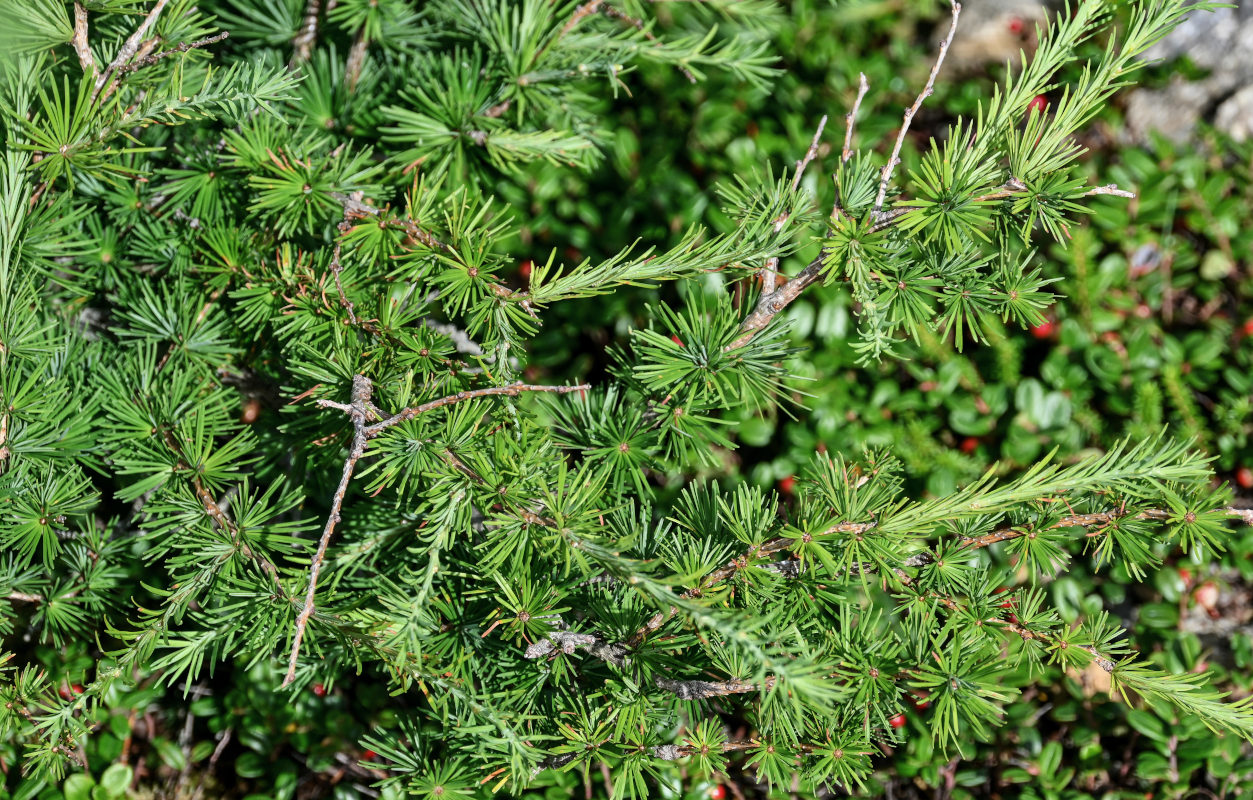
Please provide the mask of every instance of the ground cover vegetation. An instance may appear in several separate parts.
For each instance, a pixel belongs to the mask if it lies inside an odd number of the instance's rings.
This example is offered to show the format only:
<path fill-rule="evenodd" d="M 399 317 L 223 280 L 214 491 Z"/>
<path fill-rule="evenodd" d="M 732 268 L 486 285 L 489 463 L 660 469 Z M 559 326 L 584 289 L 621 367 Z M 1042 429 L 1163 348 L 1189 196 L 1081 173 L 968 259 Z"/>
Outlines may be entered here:
<path fill-rule="evenodd" d="M 493 792 L 718 797 L 839 791 L 1054 796 L 1235 793 L 1250 772 L 1249 638 L 1218 623 L 1238 619 L 1253 540 L 1224 477 L 1240 482 L 1248 456 L 1247 235 L 1238 224 L 1249 202 L 1248 149 L 1215 139 L 1207 149 L 1083 150 L 1117 120 L 1109 99 L 1143 70 L 1143 53 L 1188 11 L 1181 2 L 1079 3 L 1030 38 L 1026 66 L 947 83 L 942 65 L 961 7 L 927 3 L 709 3 L 387 2 L 4 0 L 0 246 L 0 595 L 4 791 L 15 797 L 485 795 Z"/>

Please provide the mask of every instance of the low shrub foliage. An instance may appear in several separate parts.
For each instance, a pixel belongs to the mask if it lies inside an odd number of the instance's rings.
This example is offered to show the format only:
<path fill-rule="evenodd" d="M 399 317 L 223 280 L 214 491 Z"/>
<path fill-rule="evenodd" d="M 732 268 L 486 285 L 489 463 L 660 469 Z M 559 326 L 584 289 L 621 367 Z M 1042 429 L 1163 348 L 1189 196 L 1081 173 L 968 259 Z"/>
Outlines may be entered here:
<path fill-rule="evenodd" d="M 610 161 L 649 158 L 617 108 L 672 82 L 766 95 L 783 74 L 773 43 L 789 23 L 776 4 L 439 0 L 416 9 L 402 0 L 84 0 L 0 0 L 0 121 L 5 135 L 0 174 L 0 627 L 0 752 L 11 797 L 123 797 L 135 787 L 172 796 L 472 796 L 498 791 L 603 792 L 616 798 L 724 788 L 774 794 L 872 791 L 897 777 L 937 785 L 1008 725 L 1024 725 L 1040 687 L 1085 675 L 1116 700 L 1099 712 L 1170 748 L 1144 763 L 1146 779 L 1181 783 L 1181 765 L 1218 774 L 1253 737 L 1253 708 L 1191 669 L 1198 657 L 1152 658 L 1127 633 L 1114 596 L 1070 597 L 1077 577 L 1104 570 L 1129 583 L 1157 580 L 1163 563 L 1248 552 L 1236 526 L 1253 522 L 1211 470 L 1215 438 L 1228 463 L 1245 443 L 1235 374 L 1226 429 L 1189 415 L 1188 381 L 1222 368 L 1222 337 L 1185 338 L 1159 393 L 1136 387 L 1134 426 L 1099 432 L 1060 347 L 1041 368 L 1058 386 L 1020 374 L 1022 330 L 1044 339 L 1073 294 L 1082 330 L 1060 334 L 1071 349 L 1112 328 L 1093 303 L 1092 230 L 1134 226 L 1124 207 L 1147 177 L 1142 163 L 1092 172 L 1076 139 L 1143 66 L 1146 51 L 1194 8 L 1178 0 L 1145 0 L 1116 14 L 1103 2 L 1079 2 L 1039 32 L 1034 54 L 915 152 L 909 130 L 935 90 L 962 9 L 955 3 L 890 129 L 861 74 L 844 112 L 814 119 L 784 162 L 728 171 L 708 227 L 683 222 L 593 257 L 601 216 L 587 182 Z M 955 433 L 987 437 L 1012 400 L 1031 425 L 1006 435 L 1001 466 L 967 460 L 935 479 L 916 446 L 904 463 L 883 441 L 803 442 L 804 462 L 779 495 L 734 452 L 778 421 L 892 410 L 921 381 L 949 405 Z M 824 290 L 846 322 L 840 357 L 809 357 L 795 311 Z M 1054 740 L 1002 779 L 1051 796 L 1072 781 Z M 870 397 L 823 391 L 854 363 L 879 383 Z M 886 415 L 890 442 L 934 442 L 934 428 Z M 589 328 L 602 337 L 584 362 L 561 334 Z M 977 372 L 987 348 L 1006 359 L 993 389 Z M 1034 433 L 1079 424 L 1059 455 Z M 1163 398 L 1178 405 L 1183 435 L 1164 426 Z M 568 185 L 577 225 L 549 204 Z M 1105 358 L 1087 366 L 1115 382 L 1124 368 Z M 1209 743 L 1205 752 L 1176 753 L 1179 737 Z M 1133 363 L 1151 343 L 1129 341 L 1122 353 Z M 1082 741 L 1079 762 L 1099 757 L 1100 743 Z"/>

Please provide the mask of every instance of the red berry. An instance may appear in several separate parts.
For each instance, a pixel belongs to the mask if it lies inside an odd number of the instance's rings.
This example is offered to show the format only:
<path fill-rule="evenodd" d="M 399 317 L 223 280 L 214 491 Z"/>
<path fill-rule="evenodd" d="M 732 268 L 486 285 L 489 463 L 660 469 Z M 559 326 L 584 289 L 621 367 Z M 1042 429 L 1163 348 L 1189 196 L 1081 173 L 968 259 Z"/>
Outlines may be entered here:
<path fill-rule="evenodd" d="M 716 784 L 709 789 L 708 796 L 711 800 L 725 800 L 727 793 L 726 787 L 720 784 Z"/>
<path fill-rule="evenodd" d="M 321 683 L 315 683 L 312 687 L 312 691 L 314 695 L 320 698 L 325 696 L 327 692 L 323 684 Z"/>
<path fill-rule="evenodd" d="M 59 696 L 63 699 L 70 700 L 74 696 L 82 694 L 84 690 L 81 684 L 74 684 L 67 686 L 62 686 L 58 691 Z"/>
<path fill-rule="evenodd" d="M 1248 489 L 1253 489 L 1253 470 L 1246 466 L 1239 468 L 1236 473 L 1236 482 L 1241 488 Z"/>
<path fill-rule="evenodd" d="M 1053 337 L 1057 329 L 1057 324 L 1051 320 L 1046 320 L 1039 325 L 1031 327 L 1030 331 L 1033 336 L 1038 339 L 1043 340 Z"/>
<path fill-rule="evenodd" d="M 533 266 L 533 262 L 530 260 L 524 260 L 519 265 L 519 273 L 523 279 L 530 279 Z"/>
<path fill-rule="evenodd" d="M 966 437 L 962 442 L 959 449 L 964 453 L 968 454 L 973 452 L 977 449 L 979 442 L 977 438 L 973 437 Z"/>
<path fill-rule="evenodd" d="M 1012 35 L 1017 36 L 1021 35 L 1025 27 L 1024 21 L 1018 17 L 1012 17 L 1009 21 L 1007 25 L 1008 30 Z"/>
<path fill-rule="evenodd" d="M 1219 591 L 1217 585 L 1211 581 L 1207 581 L 1196 588 L 1193 594 L 1193 598 L 1198 606 L 1206 611 L 1213 612 L 1216 608 L 1217 602 L 1219 598 Z"/>
<path fill-rule="evenodd" d="M 1045 112 L 1050 105 L 1045 95 L 1037 95 L 1029 104 L 1027 110 L 1028 116 L 1034 110 L 1040 114 L 1046 113 Z"/>
<path fill-rule="evenodd" d="M 373 760 L 377 758 L 377 753 L 372 750 L 368 749 L 363 752 L 362 756 L 362 760 Z"/>
<path fill-rule="evenodd" d="M 1253 317 L 1248 320 L 1247 319 L 1241 328 L 1241 331 L 1245 337 L 1253 337 Z"/>
<path fill-rule="evenodd" d="M 897 714 L 888 721 L 892 728 L 897 729 L 903 728 L 908 723 L 904 714 Z"/>
<path fill-rule="evenodd" d="M 778 482 L 779 490 L 784 494 L 789 496 L 794 494 L 795 477 L 791 475 L 787 475 Z"/>
<path fill-rule="evenodd" d="M 911 702 L 916 711 L 923 711 L 927 709 L 930 704 L 926 694 L 921 694 L 913 697 Z"/>
<path fill-rule="evenodd" d="M 1178 568 L 1178 574 L 1186 586 L 1191 585 L 1193 578 L 1191 570 L 1187 568 Z"/>
<path fill-rule="evenodd" d="M 1015 613 L 1010 613 L 1008 616 L 1008 621 L 1012 624 L 1017 625 L 1019 622 L 1019 620 Z"/>

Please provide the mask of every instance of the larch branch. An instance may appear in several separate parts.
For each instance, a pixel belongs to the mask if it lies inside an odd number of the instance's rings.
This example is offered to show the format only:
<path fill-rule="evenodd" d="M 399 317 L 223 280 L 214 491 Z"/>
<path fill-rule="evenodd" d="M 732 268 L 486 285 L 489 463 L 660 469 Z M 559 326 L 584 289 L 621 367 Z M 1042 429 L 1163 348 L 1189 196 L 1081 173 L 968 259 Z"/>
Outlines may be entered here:
<path fill-rule="evenodd" d="M 333 497 L 331 508 L 310 567 L 310 573 L 305 600 L 296 620 L 287 672 L 281 686 L 286 687 L 295 679 L 300 647 L 308 621 L 315 608 L 314 600 L 318 578 L 328 546 L 336 525 L 340 520 L 343 501 L 356 464 L 364 453 L 368 443 L 368 437 L 365 431 L 366 423 L 372 413 L 368 407 L 372 393 L 372 383 L 363 375 L 354 376 L 351 403 L 347 406 L 327 401 L 319 401 L 322 406 L 335 407 L 348 412 L 354 428 L 354 434 L 348 457 L 345 461 L 339 484 Z"/>
<path fill-rule="evenodd" d="M 74 33 L 71 41 L 84 73 L 90 73 L 94 79 L 98 79 L 99 75 L 88 40 L 88 23 L 87 12 L 80 2 L 75 1 L 74 6 Z"/>
<path fill-rule="evenodd" d="M 316 610 L 315 598 L 317 583 L 334 530 L 340 520 L 346 492 L 357 464 L 364 454 L 370 440 L 392 426 L 439 408 L 475 398 L 499 395 L 516 396 L 523 392 L 544 392 L 565 393 L 590 388 L 587 384 L 572 386 L 546 386 L 517 383 L 506 386 L 464 391 L 406 409 L 371 425 L 371 421 L 383 417 L 371 401 L 373 384 L 365 375 L 354 376 L 350 402 L 346 404 L 324 399 L 316 401 L 319 406 L 343 411 L 348 414 L 353 426 L 353 437 L 337 488 L 332 498 L 331 508 L 310 566 L 309 580 L 304 601 L 295 623 L 287 671 L 281 686 L 286 687 L 294 681 L 302 642 L 309 620 Z"/>
<path fill-rule="evenodd" d="M 819 280 L 821 276 L 825 254 L 823 252 L 795 277 L 780 286 L 772 292 L 761 296 L 753 311 L 744 320 L 740 326 L 741 335 L 724 349 L 729 351 L 744 346 L 760 330 L 766 327 L 775 316 L 797 298 L 806 288 Z"/>

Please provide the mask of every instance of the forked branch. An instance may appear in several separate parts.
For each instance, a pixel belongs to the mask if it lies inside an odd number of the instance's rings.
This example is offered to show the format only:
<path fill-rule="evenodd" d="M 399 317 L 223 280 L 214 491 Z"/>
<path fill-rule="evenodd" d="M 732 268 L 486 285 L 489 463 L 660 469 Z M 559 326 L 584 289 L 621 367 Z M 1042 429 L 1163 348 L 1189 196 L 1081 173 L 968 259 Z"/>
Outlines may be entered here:
<path fill-rule="evenodd" d="M 523 392 L 544 392 L 565 393 L 588 389 L 589 385 L 559 386 L 528 385 L 520 382 L 508 385 L 460 392 L 410 408 L 386 418 L 371 401 L 373 387 L 369 378 L 361 374 L 354 376 L 350 402 L 346 404 L 323 399 L 316 401 L 320 407 L 337 409 L 348 414 L 353 427 L 353 436 L 338 486 L 333 496 L 330 511 L 310 567 L 309 580 L 304 602 L 295 623 L 287 672 L 281 686 L 286 687 L 294 681 L 301 645 L 308 622 L 314 611 L 317 582 L 331 538 L 340 519 L 344 498 L 357 464 L 366 451 L 369 441 L 392 426 L 438 408 L 481 397 L 501 395 L 516 396 Z"/>

